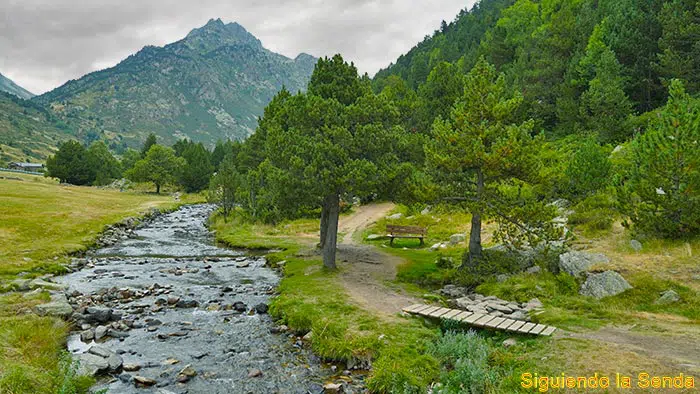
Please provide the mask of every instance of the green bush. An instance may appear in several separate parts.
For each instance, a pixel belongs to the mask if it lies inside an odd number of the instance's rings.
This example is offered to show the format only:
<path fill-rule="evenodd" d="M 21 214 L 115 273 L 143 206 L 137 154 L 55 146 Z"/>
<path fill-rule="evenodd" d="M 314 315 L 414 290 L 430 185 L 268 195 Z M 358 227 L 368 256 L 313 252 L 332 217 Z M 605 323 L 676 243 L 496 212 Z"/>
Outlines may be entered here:
<path fill-rule="evenodd" d="M 603 193 L 599 193 L 587 198 L 573 208 L 574 212 L 569 218 L 569 224 L 575 226 L 580 226 L 585 231 L 599 231 L 610 230 L 617 213 L 615 206 L 615 200 L 609 195 Z"/>
<path fill-rule="evenodd" d="M 476 394 L 493 392 L 500 381 L 501 374 L 499 370 L 489 365 L 489 359 L 491 355 L 491 349 L 487 341 L 472 331 L 464 333 L 453 331 L 449 331 L 443 335 L 431 346 L 430 353 L 440 361 L 443 371 L 440 378 L 440 386 L 433 392 L 441 394 L 461 393 Z"/>

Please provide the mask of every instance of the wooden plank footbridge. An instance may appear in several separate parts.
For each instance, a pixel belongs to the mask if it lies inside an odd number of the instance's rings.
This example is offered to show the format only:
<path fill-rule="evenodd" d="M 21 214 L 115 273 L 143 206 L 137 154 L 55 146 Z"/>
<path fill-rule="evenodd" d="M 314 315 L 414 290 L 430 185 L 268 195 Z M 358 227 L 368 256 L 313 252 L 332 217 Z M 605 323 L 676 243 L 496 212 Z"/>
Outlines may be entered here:
<path fill-rule="evenodd" d="M 403 311 L 409 314 L 431 318 L 437 318 L 449 320 L 471 325 L 476 327 L 500 330 L 523 334 L 546 336 L 550 336 L 556 331 L 555 327 L 539 324 L 532 323 L 500 317 L 488 314 L 474 313 L 466 311 L 422 304 L 417 304 L 404 308 Z"/>

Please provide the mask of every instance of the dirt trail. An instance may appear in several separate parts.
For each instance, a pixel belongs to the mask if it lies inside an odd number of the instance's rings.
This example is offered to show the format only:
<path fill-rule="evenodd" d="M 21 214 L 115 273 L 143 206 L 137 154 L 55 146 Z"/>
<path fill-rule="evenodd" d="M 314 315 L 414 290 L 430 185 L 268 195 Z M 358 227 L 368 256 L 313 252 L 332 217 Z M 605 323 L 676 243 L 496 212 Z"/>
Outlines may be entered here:
<path fill-rule="evenodd" d="M 384 252 L 372 246 L 360 244 L 352 236 L 388 214 L 395 206 L 390 203 L 365 205 L 360 207 L 356 213 L 341 220 L 338 231 L 344 233 L 343 239 L 338 245 L 338 262 L 341 269 L 341 281 L 352 300 L 363 308 L 374 312 L 386 319 L 393 319 L 402 308 L 420 301 L 405 293 L 402 289 L 392 288 L 388 282 L 395 279 L 398 266 L 404 262 L 401 258 Z"/>

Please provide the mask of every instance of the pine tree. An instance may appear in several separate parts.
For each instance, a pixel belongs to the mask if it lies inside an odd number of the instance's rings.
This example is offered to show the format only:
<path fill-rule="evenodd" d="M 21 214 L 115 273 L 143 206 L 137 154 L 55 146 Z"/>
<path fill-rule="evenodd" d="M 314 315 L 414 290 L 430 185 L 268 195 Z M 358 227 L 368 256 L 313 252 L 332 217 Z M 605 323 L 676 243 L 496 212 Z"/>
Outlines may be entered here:
<path fill-rule="evenodd" d="M 184 149 L 180 156 L 186 160 L 186 165 L 181 169 L 179 179 L 180 185 L 184 187 L 185 191 L 190 192 L 198 192 L 208 187 L 209 181 L 214 171 L 214 167 L 211 163 L 211 157 L 209 152 L 202 143 L 190 143 Z"/>
<path fill-rule="evenodd" d="M 481 229 L 484 216 L 489 214 L 499 218 L 504 218 L 521 227 L 513 217 L 507 215 L 508 203 L 500 204 L 504 197 L 500 186 L 515 179 L 527 180 L 537 173 L 537 160 L 536 155 L 541 139 L 531 137 L 533 122 L 515 122 L 512 117 L 522 102 L 522 95 L 508 96 L 504 76 L 497 74 L 495 68 L 482 57 L 465 79 L 464 95 L 453 109 L 450 120 L 436 120 L 433 129 L 433 139 L 426 144 L 426 154 L 428 170 L 440 188 L 440 193 L 445 197 L 466 201 L 472 216 L 468 253 L 464 255 L 463 268 L 475 267 L 482 261 Z"/>
<path fill-rule="evenodd" d="M 637 136 L 633 142 L 633 163 L 629 180 L 623 192 L 621 200 L 633 224 L 638 231 L 668 238 L 685 238 L 700 235 L 700 100 L 691 98 L 679 80 L 672 80 L 670 88 L 670 97 L 667 105 L 662 109 L 658 118 L 644 134 Z"/>

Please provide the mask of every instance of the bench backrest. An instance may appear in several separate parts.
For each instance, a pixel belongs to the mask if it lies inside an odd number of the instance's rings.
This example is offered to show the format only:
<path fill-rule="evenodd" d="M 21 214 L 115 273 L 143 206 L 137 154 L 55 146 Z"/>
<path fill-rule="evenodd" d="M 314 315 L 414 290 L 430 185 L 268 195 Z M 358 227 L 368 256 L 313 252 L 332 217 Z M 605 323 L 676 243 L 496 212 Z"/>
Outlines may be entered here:
<path fill-rule="evenodd" d="M 427 229 L 423 227 L 417 226 L 407 226 L 387 225 L 386 227 L 388 232 L 393 235 L 394 234 L 412 234 L 427 235 Z"/>

